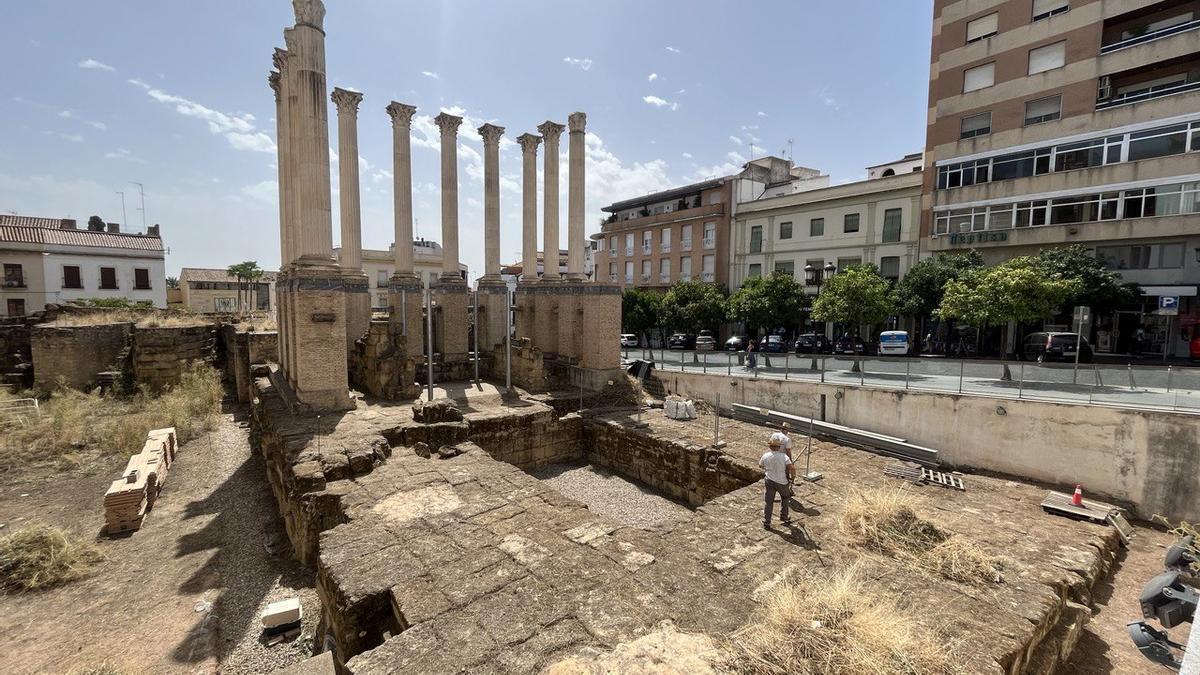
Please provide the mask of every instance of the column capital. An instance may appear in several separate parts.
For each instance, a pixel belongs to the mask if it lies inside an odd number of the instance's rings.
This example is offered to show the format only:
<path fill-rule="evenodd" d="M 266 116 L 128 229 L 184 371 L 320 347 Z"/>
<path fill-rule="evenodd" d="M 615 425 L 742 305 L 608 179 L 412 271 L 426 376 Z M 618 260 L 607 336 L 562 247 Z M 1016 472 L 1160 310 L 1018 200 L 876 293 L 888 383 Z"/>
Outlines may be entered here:
<path fill-rule="evenodd" d="M 338 87 L 334 87 L 330 96 L 331 100 L 335 103 L 338 113 L 349 113 L 356 114 L 360 103 L 363 99 L 363 94 L 359 92 Z"/>
<path fill-rule="evenodd" d="M 505 128 L 489 123 L 485 123 L 477 129 L 482 138 L 485 145 L 498 145 L 501 137 L 504 134 Z"/>
<path fill-rule="evenodd" d="M 417 109 L 416 106 L 414 106 L 393 101 L 384 109 L 391 118 L 394 127 L 406 127 L 410 126 L 411 120 Z"/>
<path fill-rule="evenodd" d="M 286 72 L 287 59 L 289 54 L 286 49 L 276 48 L 275 47 L 272 58 L 273 66 L 282 73 Z"/>
<path fill-rule="evenodd" d="M 275 99 L 277 103 L 281 101 L 281 72 L 272 70 L 268 73 L 268 83 L 274 94 Z"/>
<path fill-rule="evenodd" d="M 537 127 L 547 145 L 553 144 L 557 144 L 559 138 L 566 127 L 564 125 L 548 120 Z"/>
<path fill-rule="evenodd" d="M 449 114 L 445 112 L 441 112 L 433 119 L 434 123 L 438 126 L 443 136 L 452 135 L 456 134 L 459 127 L 463 121 L 462 117 Z"/>
<path fill-rule="evenodd" d="M 539 145 L 542 141 L 542 137 L 534 134 L 526 133 L 517 137 L 517 143 L 521 146 L 524 153 L 535 154 Z"/>
<path fill-rule="evenodd" d="M 326 11 L 322 0 L 293 0 L 293 8 L 297 25 L 306 24 L 323 31 L 323 21 Z"/>
<path fill-rule="evenodd" d="M 586 121 L 586 114 L 583 112 L 574 112 L 568 116 L 568 125 L 570 133 L 582 133 L 585 131 Z"/>

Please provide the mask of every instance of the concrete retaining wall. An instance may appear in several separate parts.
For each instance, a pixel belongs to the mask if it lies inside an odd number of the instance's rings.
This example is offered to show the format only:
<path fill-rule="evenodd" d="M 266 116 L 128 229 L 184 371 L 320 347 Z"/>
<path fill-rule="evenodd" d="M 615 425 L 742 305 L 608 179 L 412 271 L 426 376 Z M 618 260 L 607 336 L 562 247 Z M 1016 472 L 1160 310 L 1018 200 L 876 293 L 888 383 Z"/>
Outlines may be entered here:
<path fill-rule="evenodd" d="M 1192 414 L 923 392 L 839 386 L 825 384 L 684 373 L 655 373 L 651 378 L 666 391 L 714 402 L 719 393 L 722 409 L 733 403 L 756 405 L 799 415 L 819 414 L 820 396 L 825 395 L 827 421 L 898 437 L 938 450 L 944 462 L 960 467 L 999 472 L 1068 487 L 1080 482 L 1086 493 L 1127 503 L 1141 519 L 1160 514 L 1174 520 L 1200 521 L 1200 416 Z M 813 465 L 818 470 L 833 471 L 837 468 Z"/>
<path fill-rule="evenodd" d="M 130 336 L 134 326 L 130 323 L 105 325 L 60 327 L 50 325 L 40 325 L 32 327 L 30 340 L 34 367 L 35 389 L 46 392 L 56 389 L 60 379 L 72 388 L 87 389 L 96 386 L 98 373 L 112 369 L 125 369 Z"/>
<path fill-rule="evenodd" d="M 196 361 L 212 361 L 215 353 L 215 327 L 211 325 L 200 326 L 137 328 L 133 331 L 133 371 L 136 382 L 147 387 L 152 391 L 158 391 L 178 383 L 183 373 Z"/>

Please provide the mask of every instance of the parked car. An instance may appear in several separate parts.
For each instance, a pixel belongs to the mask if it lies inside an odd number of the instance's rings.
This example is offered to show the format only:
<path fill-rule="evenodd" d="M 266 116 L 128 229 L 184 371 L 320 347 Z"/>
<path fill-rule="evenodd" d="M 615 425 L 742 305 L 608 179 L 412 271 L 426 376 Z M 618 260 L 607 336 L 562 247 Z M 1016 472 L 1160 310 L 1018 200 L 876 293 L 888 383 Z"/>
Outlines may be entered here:
<path fill-rule="evenodd" d="M 779 335 L 768 335 L 759 346 L 758 351 L 765 353 L 785 353 L 790 351 L 790 344 L 786 337 Z"/>
<path fill-rule="evenodd" d="M 832 343 L 825 335 L 816 333 L 806 333 L 798 336 L 795 345 L 795 353 L 808 353 L 812 354 L 831 353 L 832 349 Z"/>
<path fill-rule="evenodd" d="M 884 331 L 879 334 L 879 347 L 878 352 L 881 356 L 885 355 L 906 356 L 910 353 L 910 346 L 908 331 L 897 330 L 895 331 Z"/>
<path fill-rule="evenodd" d="M 1036 361 L 1040 363 L 1044 361 L 1057 360 L 1072 361 L 1076 356 L 1076 347 L 1080 342 L 1078 333 L 1056 332 L 1035 332 L 1026 336 L 1022 343 L 1022 347 L 1018 356 L 1024 360 Z M 1083 338 L 1078 356 L 1080 362 L 1091 363 L 1093 356 L 1093 350 L 1087 339 Z"/>
<path fill-rule="evenodd" d="M 675 333 L 668 339 L 668 348 L 673 350 L 676 349 L 681 349 L 685 350 L 694 348 L 696 339 L 694 335 L 683 333 Z"/>
<path fill-rule="evenodd" d="M 749 336 L 741 335 L 736 336 L 733 336 L 726 340 L 724 344 L 724 350 L 729 351 L 744 351 L 750 340 Z"/>
<path fill-rule="evenodd" d="M 716 343 L 715 339 L 710 335 L 706 335 L 700 334 L 695 341 L 695 349 L 698 351 L 710 351 L 715 349 Z"/>
<path fill-rule="evenodd" d="M 1189 344 L 1190 357 L 1193 362 L 1200 362 L 1200 332 L 1193 328 L 1194 334 Z"/>
<path fill-rule="evenodd" d="M 856 336 L 843 335 L 835 341 L 832 353 L 836 354 L 863 355 L 867 352 L 866 346 L 862 339 Z"/>
<path fill-rule="evenodd" d="M 620 339 L 620 346 L 623 348 L 634 348 L 638 347 L 638 337 L 634 334 L 621 334 Z"/>

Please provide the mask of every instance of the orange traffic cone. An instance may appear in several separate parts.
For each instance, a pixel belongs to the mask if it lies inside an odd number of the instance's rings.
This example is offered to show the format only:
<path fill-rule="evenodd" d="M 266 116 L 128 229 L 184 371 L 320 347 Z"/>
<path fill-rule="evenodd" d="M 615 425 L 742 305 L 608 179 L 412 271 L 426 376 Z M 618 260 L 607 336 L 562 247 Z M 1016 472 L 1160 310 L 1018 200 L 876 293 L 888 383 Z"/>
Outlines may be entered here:
<path fill-rule="evenodd" d="M 1082 506 L 1083 504 L 1081 485 L 1077 484 L 1074 491 L 1072 498 L 1072 504 L 1076 506 Z"/>

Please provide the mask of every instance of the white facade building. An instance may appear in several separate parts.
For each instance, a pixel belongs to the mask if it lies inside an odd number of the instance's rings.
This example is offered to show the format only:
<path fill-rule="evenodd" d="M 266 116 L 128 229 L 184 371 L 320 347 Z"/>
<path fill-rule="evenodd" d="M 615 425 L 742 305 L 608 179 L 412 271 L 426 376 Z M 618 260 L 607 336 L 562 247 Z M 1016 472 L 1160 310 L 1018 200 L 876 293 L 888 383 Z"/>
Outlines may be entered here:
<path fill-rule="evenodd" d="M 384 309 L 388 307 L 388 288 L 391 276 L 395 273 L 394 242 L 387 250 L 365 249 L 362 252 L 363 273 L 367 275 L 372 309 Z M 423 280 L 431 276 L 435 280 L 442 272 L 442 247 L 438 242 L 422 239 L 412 241 L 414 256 L 414 273 Z M 468 279 L 468 267 L 460 262 L 459 267 L 464 279 Z M 341 260 L 341 249 L 337 246 L 334 250 L 334 256 Z"/>
<path fill-rule="evenodd" d="M 158 224 L 151 226 L 146 234 L 121 232 L 117 223 L 107 223 L 104 230 L 79 229 L 75 220 L 7 215 L 0 215 L 0 262 L 4 275 L 0 295 L 0 316 L 17 316 L 40 310 L 47 304 L 94 298 L 124 298 L 134 302 L 148 302 L 157 307 L 166 307 L 165 256 Z"/>

